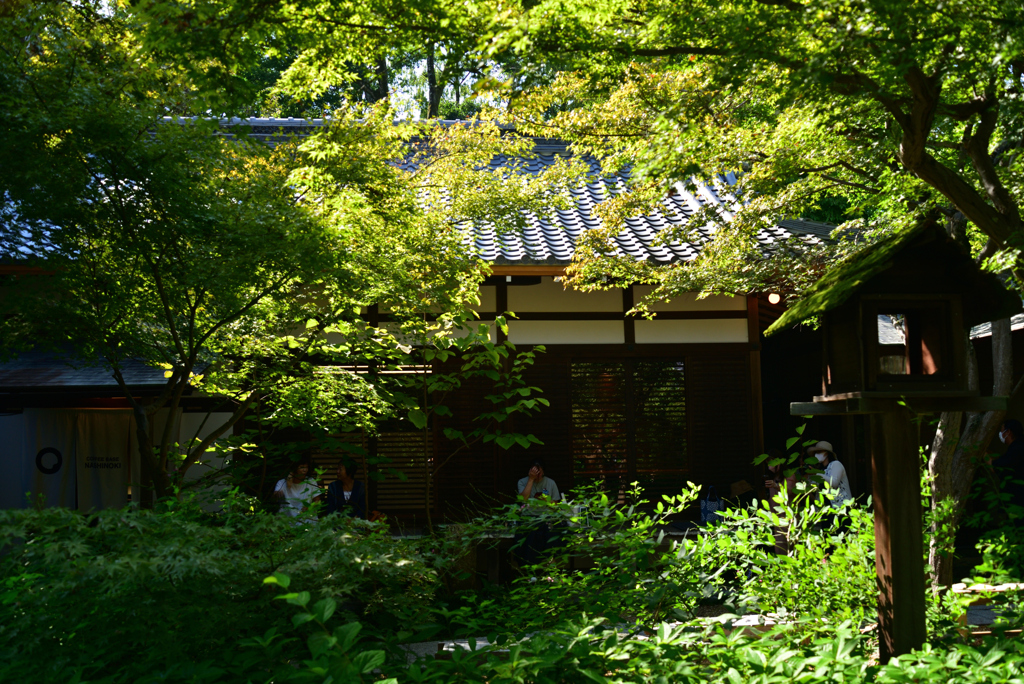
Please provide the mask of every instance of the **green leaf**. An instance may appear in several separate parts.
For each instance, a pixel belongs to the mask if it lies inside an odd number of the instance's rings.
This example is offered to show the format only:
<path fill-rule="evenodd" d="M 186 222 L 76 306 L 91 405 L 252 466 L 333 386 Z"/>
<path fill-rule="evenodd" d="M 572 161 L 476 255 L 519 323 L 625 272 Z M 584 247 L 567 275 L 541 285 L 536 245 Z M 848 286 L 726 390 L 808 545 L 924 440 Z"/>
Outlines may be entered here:
<path fill-rule="evenodd" d="M 364 651 L 353 658 L 353 665 L 360 674 L 367 674 L 384 663 L 385 659 L 385 652 L 382 650 L 375 650 L 371 651 Z"/>
<path fill-rule="evenodd" d="M 262 581 L 266 584 L 275 584 L 285 589 L 289 588 L 290 582 L 290 577 L 284 573 L 276 572 L 271 576 L 267 577 Z"/>
<path fill-rule="evenodd" d="M 326 623 L 335 612 L 337 605 L 336 601 L 332 598 L 328 597 L 317 602 L 313 607 L 313 612 L 321 623 Z"/>
<path fill-rule="evenodd" d="M 313 620 L 317 617 L 310 613 L 301 613 L 293 616 L 292 618 L 292 622 L 295 627 L 297 627 Z"/>
<path fill-rule="evenodd" d="M 355 642 L 361 629 L 361 624 L 357 622 L 351 622 L 336 628 L 333 633 L 337 640 L 338 648 L 343 651 L 347 652 Z"/>
<path fill-rule="evenodd" d="M 311 598 L 310 593 L 305 591 L 287 595 L 284 597 L 289 604 L 305 607 L 309 602 Z"/>
<path fill-rule="evenodd" d="M 308 637 L 307 644 L 314 657 L 318 657 L 334 647 L 339 641 L 336 637 L 322 632 L 318 632 Z"/>
<path fill-rule="evenodd" d="M 422 429 L 426 427 L 428 421 L 427 416 L 422 410 L 417 408 L 409 411 L 407 415 L 409 419 L 417 429 Z"/>

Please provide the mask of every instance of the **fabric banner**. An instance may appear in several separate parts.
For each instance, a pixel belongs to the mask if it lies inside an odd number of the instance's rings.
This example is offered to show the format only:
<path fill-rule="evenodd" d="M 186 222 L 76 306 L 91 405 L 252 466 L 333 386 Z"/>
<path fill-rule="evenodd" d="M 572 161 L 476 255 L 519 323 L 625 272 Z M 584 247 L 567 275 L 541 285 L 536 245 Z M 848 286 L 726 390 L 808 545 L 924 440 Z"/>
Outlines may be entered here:
<path fill-rule="evenodd" d="M 122 507 L 127 504 L 129 482 L 132 415 L 131 410 L 81 410 L 77 424 L 78 488 L 78 508 L 83 511 Z"/>
<path fill-rule="evenodd" d="M 76 434 L 75 427 L 79 412 L 74 410 L 46 409 L 25 409 L 24 414 L 24 440 L 23 457 L 31 475 L 24 484 L 32 491 L 33 503 L 42 499 L 43 505 L 77 508 L 77 497 L 76 484 L 77 466 L 75 438 Z"/>

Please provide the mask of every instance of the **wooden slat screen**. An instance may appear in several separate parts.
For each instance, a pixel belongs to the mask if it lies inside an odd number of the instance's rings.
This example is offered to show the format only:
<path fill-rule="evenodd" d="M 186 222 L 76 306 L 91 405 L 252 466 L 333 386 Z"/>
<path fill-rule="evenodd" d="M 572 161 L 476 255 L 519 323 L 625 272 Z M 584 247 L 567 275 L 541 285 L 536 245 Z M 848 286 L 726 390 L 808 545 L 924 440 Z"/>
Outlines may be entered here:
<path fill-rule="evenodd" d="M 483 412 L 493 410 L 494 404 L 484 398 L 493 391 L 493 384 L 481 378 L 471 378 L 466 380 L 458 391 L 452 392 L 441 402 L 452 411 L 452 416 L 438 416 L 435 421 L 435 432 L 437 441 L 436 456 L 440 468 L 437 473 L 438 505 L 442 515 L 449 518 L 471 517 L 474 512 L 483 512 L 497 503 L 495 496 L 501 487 L 496 481 L 496 448 L 493 442 L 476 441 L 467 447 L 457 440 L 449 440 L 444 437 L 444 428 L 451 428 L 468 434 L 482 423 L 475 419 Z M 444 367 L 443 372 L 452 372 L 455 365 Z"/>
<path fill-rule="evenodd" d="M 571 363 L 571 426 L 574 483 L 579 484 L 601 481 L 611 494 L 617 493 L 623 497 L 630 481 L 630 469 L 628 448 L 627 402 L 628 390 L 627 365 L 622 362 L 587 362 Z"/>
<path fill-rule="evenodd" d="M 690 468 L 687 433 L 687 410 L 684 362 L 675 360 L 652 359 L 635 361 L 633 365 L 632 397 L 635 431 L 635 478 L 645 490 L 645 498 L 653 502 L 658 502 L 663 494 L 675 495 L 680 493 L 690 478 Z"/>
<path fill-rule="evenodd" d="M 752 461 L 755 456 L 750 426 L 749 360 L 747 355 L 691 357 L 687 365 L 687 405 L 689 409 L 692 480 L 703 485 L 715 485 L 720 495 L 728 496 L 730 483 L 746 479 L 754 486 Z"/>
<path fill-rule="evenodd" d="M 311 459 L 314 471 L 322 471 L 322 476 L 318 481 L 325 485 L 333 482 L 336 478 L 336 469 L 338 461 L 347 458 L 354 460 L 359 464 L 359 478 L 365 482 L 367 478 L 366 460 L 365 455 L 367 447 L 365 433 L 359 432 L 330 435 L 329 439 L 332 444 L 329 448 L 315 444 L 311 454 Z"/>
<path fill-rule="evenodd" d="M 625 493 L 633 480 L 642 483 L 647 500 L 658 501 L 662 494 L 677 494 L 688 480 L 716 486 L 726 496 L 731 482 L 752 477 L 753 439 L 751 431 L 749 353 L 579 359 L 566 354 L 541 354 L 525 375 L 526 382 L 541 388 L 550 405 L 531 418 L 518 418 L 508 429 L 534 434 L 544 444 L 506 450 L 482 442 L 460 451 L 439 470 L 432 495 L 437 520 L 466 518 L 495 504 L 513 501 L 516 482 L 525 475 L 531 462 L 538 457 L 545 459 L 547 474 L 566 492 L 587 481 L 601 480 L 610 493 Z M 494 391 L 491 382 L 482 379 L 466 383 L 443 400 L 454 415 L 433 418 L 430 444 L 424 445 L 422 432 L 385 431 L 376 442 L 373 453 L 391 460 L 380 468 L 397 468 L 409 478 L 404 482 L 390 476 L 370 489 L 377 495 L 374 507 L 389 514 L 421 519 L 424 509 L 424 459 L 445 460 L 459 445 L 443 436 L 445 426 L 470 431 L 477 415 L 493 406 L 482 397 Z"/>
<path fill-rule="evenodd" d="M 433 503 L 433 491 L 428 495 L 426 488 L 426 468 L 429 462 L 432 467 L 433 453 L 433 436 L 428 432 L 425 440 L 423 430 L 414 432 L 383 432 L 378 436 L 376 453 L 377 457 L 388 459 L 379 466 L 385 473 L 384 478 L 376 483 L 376 508 L 387 513 L 425 513 L 428 498 Z M 406 475 L 404 481 L 391 472 L 397 471 Z"/>

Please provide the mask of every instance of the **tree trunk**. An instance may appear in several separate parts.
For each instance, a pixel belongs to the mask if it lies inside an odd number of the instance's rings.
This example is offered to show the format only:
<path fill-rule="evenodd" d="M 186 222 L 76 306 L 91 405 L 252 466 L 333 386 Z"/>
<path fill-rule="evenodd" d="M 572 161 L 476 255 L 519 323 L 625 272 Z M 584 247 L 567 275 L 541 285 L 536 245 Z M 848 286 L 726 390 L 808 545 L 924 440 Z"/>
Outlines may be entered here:
<path fill-rule="evenodd" d="M 991 411 L 983 413 L 942 413 L 927 465 L 932 482 L 932 506 L 933 520 L 929 545 L 929 565 L 931 569 L 933 587 L 950 587 L 953 582 L 953 536 L 962 517 L 977 467 L 984 464 L 987 448 L 1005 418 L 1005 411 Z M 993 372 L 992 396 L 1010 396 L 1012 382 L 1012 350 L 1009 318 L 992 322 Z M 971 389 L 979 389 L 977 360 L 972 345 L 968 339 L 968 384 Z M 947 498 L 954 502 L 945 515 L 945 520 L 938 519 Z M 942 535 L 943 522 L 950 534 Z"/>
<path fill-rule="evenodd" d="M 140 483 L 143 488 L 151 484 L 154 496 L 158 499 L 168 496 L 171 490 L 169 478 L 165 470 L 161 468 L 149 432 L 150 423 L 148 414 L 143 406 L 136 404 L 132 407 L 136 423 L 136 434 L 139 445 L 140 462 L 141 472 Z M 140 492 L 140 501 L 145 508 L 152 508 L 152 499 Z"/>
<path fill-rule="evenodd" d="M 385 57 L 381 57 L 376 60 L 372 71 L 366 70 L 361 70 L 360 86 L 363 93 L 363 97 L 366 102 L 373 103 L 388 99 L 390 92 L 390 86 L 388 65 Z"/>
<path fill-rule="evenodd" d="M 438 115 L 439 105 L 444 85 L 438 81 L 435 63 L 435 43 L 429 42 L 427 49 L 426 71 L 428 90 L 428 107 L 427 118 L 436 118 Z"/>

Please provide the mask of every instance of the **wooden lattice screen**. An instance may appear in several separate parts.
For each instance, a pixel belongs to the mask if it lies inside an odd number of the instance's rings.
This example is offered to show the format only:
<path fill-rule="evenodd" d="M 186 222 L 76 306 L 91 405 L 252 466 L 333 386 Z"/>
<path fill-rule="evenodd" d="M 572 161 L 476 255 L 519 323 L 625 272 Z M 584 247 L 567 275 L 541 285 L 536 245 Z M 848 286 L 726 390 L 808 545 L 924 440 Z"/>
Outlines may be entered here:
<path fill-rule="evenodd" d="M 536 435 L 544 444 L 506 450 L 481 442 L 464 449 L 442 435 L 446 426 L 468 431 L 474 427 L 473 418 L 492 406 L 482 398 L 493 390 L 485 380 L 469 382 L 443 400 L 454 415 L 433 420 L 430 440 L 425 444 L 422 432 L 385 432 L 367 449 L 391 461 L 380 467 L 403 471 L 406 481 L 391 476 L 371 486 L 371 506 L 392 515 L 421 517 L 425 507 L 425 462 L 440 463 L 455 453 L 439 470 L 430 496 L 438 519 L 461 519 L 501 502 L 513 501 L 515 485 L 536 457 L 545 459 L 548 473 L 565 492 L 586 481 L 601 480 L 610 492 L 626 491 L 630 482 L 639 481 L 648 499 L 658 501 L 661 495 L 679 493 L 687 480 L 716 486 L 725 495 L 731 482 L 750 477 L 753 446 L 749 354 L 744 352 L 711 355 L 683 354 L 661 357 L 575 358 L 565 353 L 543 353 L 525 375 L 528 383 L 541 388 L 550 405 L 531 418 L 520 418 L 508 428 Z"/>
<path fill-rule="evenodd" d="M 676 494 L 681 490 L 689 475 L 684 362 L 658 359 L 630 359 L 619 362 L 572 362 L 572 446 L 574 483 L 599 481 L 622 501 L 632 482 L 638 482 L 650 500 L 659 500 L 662 494 Z"/>
<path fill-rule="evenodd" d="M 376 496 L 375 507 L 382 511 L 396 514 L 425 513 L 427 501 L 434 505 L 433 491 L 428 493 L 426 487 L 427 479 L 426 468 L 433 464 L 433 434 L 421 431 L 411 432 L 384 432 L 377 438 L 376 457 L 388 459 L 380 464 L 379 468 L 385 476 L 376 483 Z"/>
<path fill-rule="evenodd" d="M 687 360 L 687 398 L 690 409 L 689 416 L 691 455 L 691 479 L 697 483 L 716 486 L 721 494 L 728 495 L 730 483 L 746 478 L 754 486 L 752 460 L 756 456 L 752 430 L 751 401 L 748 360 L 742 356 L 697 356 Z"/>
<path fill-rule="evenodd" d="M 655 359 L 633 362 L 631 387 L 634 434 L 635 471 L 631 478 L 639 482 L 649 500 L 658 502 L 663 494 L 675 495 L 679 493 L 691 477 L 691 469 L 688 436 L 685 366 L 683 361 Z"/>

